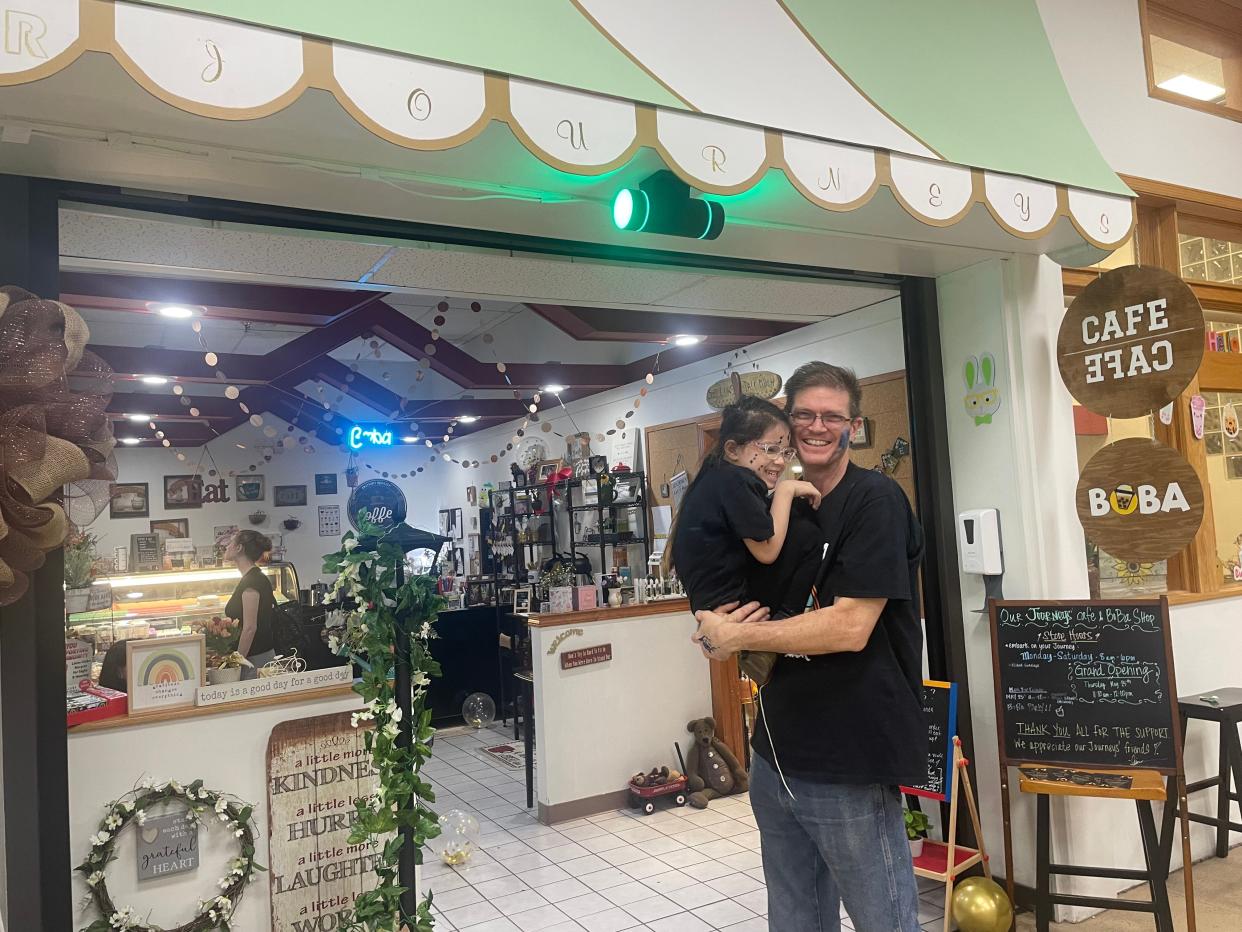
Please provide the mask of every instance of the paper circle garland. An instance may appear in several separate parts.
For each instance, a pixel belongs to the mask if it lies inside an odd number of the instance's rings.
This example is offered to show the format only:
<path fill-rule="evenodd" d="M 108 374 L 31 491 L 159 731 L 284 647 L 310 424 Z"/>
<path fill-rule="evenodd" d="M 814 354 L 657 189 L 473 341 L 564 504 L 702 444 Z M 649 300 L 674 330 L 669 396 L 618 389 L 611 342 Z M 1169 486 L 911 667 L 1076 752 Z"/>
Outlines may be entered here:
<path fill-rule="evenodd" d="M 227 926 L 254 871 L 265 869 L 255 862 L 255 831 L 252 819 L 253 806 L 217 791 L 205 789 L 201 779 L 184 786 L 173 780 L 161 785 L 148 782 L 135 791 L 109 804 L 96 834 L 92 835 L 90 854 L 74 870 L 82 875 L 90 891 L 90 899 L 108 929 L 118 932 L 206 932 Z M 105 870 L 114 857 L 114 849 L 118 838 L 129 824 L 144 824 L 148 808 L 169 801 L 183 802 L 188 808 L 187 819 L 199 822 L 215 817 L 238 839 L 239 856 L 229 861 L 229 872 L 217 883 L 218 892 L 199 902 L 199 910 L 190 920 L 169 930 L 154 926 L 136 917 L 132 907 L 116 905 L 108 889 Z"/>

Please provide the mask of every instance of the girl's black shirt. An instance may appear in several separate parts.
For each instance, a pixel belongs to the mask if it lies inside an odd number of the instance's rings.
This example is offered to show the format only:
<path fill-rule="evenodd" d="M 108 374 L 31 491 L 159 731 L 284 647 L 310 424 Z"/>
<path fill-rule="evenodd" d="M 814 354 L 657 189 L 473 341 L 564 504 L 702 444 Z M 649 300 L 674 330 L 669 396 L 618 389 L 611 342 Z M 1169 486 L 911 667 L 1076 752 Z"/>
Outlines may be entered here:
<path fill-rule="evenodd" d="M 774 533 L 767 485 L 753 471 L 727 462 L 708 463 L 686 494 L 678 514 L 672 547 L 672 561 L 694 611 L 714 609 L 727 603 L 756 600 L 770 608 L 775 618 L 802 612 L 818 570 L 823 538 L 813 510 L 803 500 L 795 500 L 784 547 L 774 565 L 763 565 L 753 558 L 743 540 L 767 541 Z"/>

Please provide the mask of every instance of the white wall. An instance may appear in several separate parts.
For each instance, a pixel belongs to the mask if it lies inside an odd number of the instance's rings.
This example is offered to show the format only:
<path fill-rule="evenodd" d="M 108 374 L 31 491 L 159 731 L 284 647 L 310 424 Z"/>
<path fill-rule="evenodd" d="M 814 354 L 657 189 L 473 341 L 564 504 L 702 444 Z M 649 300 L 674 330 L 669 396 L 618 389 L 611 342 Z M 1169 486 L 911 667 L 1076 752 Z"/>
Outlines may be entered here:
<path fill-rule="evenodd" d="M 360 697 L 350 696 L 223 712 L 207 716 L 89 732 L 71 732 L 68 741 L 71 855 L 76 865 L 90 850 L 89 838 L 98 828 L 105 805 L 131 790 L 146 776 L 159 783 L 174 779 L 185 785 L 200 777 L 208 788 L 227 792 L 255 805 L 256 861 L 268 866 L 267 745 L 272 729 L 281 722 L 360 708 Z M 196 903 L 213 892 L 228 857 L 237 854 L 232 838 L 217 830 L 200 833 L 200 869 L 180 877 L 144 882 L 139 891 L 134 866 L 134 832 L 125 832 L 117 850 L 118 859 L 109 872 L 109 888 L 116 902 L 134 904 L 152 910 L 151 921 L 168 929 L 189 919 Z M 269 873 L 258 873 L 249 885 L 235 914 L 237 927 L 256 931 L 270 927 Z M 77 905 L 87 891 L 81 875 L 74 874 L 75 919 L 85 916 Z"/>
<path fill-rule="evenodd" d="M 688 721 L 712 714 L 709 662 L 690 640 L 696 625 L 688 611 L 612 621 L 588 622 L 549 655 L 551 643 L 573 627 L 532 628 L 532 656 L 536 658 L 535 693 L 536 738 L 538 747 L 536 780 L 539 804 L 546 806 L 587 799 L 625 789 L 631 774 L 657 766 L 678 767 L 674 742 L 680 742 L 684 755 L 689 749 Z M 612 661 L 568 670 L 560 669 L 560 653 L 601 644 L 612 644 Z"/>
<path fill-rule="evenodd" d="M 1242 174 L 1237 170 L 1242 149 L 1242 123 L 1149 97 L 1137 0 L 1036 0 L 1049 40 L 1073 101 L 1102 154 L 1114 171 L 1242 198 Z"/>

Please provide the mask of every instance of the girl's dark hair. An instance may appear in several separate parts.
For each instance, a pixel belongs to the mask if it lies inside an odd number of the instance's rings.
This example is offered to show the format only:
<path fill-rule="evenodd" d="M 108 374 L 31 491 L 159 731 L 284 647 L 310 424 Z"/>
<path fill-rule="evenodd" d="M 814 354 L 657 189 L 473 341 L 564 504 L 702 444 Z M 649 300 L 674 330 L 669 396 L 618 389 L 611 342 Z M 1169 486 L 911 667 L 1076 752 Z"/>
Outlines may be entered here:
<path fill-rule="evenodd" d="M 98 685 L 107 688 L 123 692 L 127 691 L 126 676 L 124 670 L 127 654 L 126 643 L 123 639 L 113 643 L 107 651 L 102 662 Z"/>
<path fill-rule="evenodd" d="M 723 409 L 719 431 L 715 445 L 706 455 L 695 477 L 683 497 L 683 503 L 706 473 L 725 459 L 726 445 L 730 442 L 740 446 L 759 439 L 774 426 L 779 425 L 791 430 L 791 422 L 787 413 L 778 406 L 767 400 L 752 396 L 744 396 Z M 663 570 L 667 573 L 671 566 L 672 544 L 677 528 L 677 521 L 675 516 L 664 546 Z"/>
<path fill-rule="evenodd" d="M 791 423 L 788 414 L 770 401 L 752 396 L 745 396 L 724 408 L 716 444 L 706 456 L 695 480 L 696 483 L 706 467 L 718 464 L 724 457 L 726 446 L 730 441 L 739 446 L 758 440 L 772 427 L 778 425 L 791 430 Z"/>
<path fill-rule="evenodd" d="M 273 545 L 270 538 L 252 529 L 244 529 L 237 533 L 235 541 L 243 554 L 250 560 L 257 563 L 272 550 Z"/>

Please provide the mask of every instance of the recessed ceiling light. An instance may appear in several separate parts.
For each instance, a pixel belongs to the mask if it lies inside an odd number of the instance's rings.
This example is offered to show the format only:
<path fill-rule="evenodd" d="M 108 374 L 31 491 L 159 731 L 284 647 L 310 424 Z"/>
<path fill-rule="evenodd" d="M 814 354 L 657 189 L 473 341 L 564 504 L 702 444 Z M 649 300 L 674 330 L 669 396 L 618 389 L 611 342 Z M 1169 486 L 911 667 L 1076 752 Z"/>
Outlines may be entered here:
<path fill-rule="evenodd" d="M 130 599 L 138 599 L 143 597 L 144 593 L 139 591 L 135 591 L 126 593 L 126 597 Z"/>
<path fill-rule="evenodd" d="M 146 375 L 141 376 L 141 380 L 144 384 L 151 385 L 163 385 L 170 381 L 166 377 L 154 375 Z"/>
<path fill-rule="evenodd" d="M 414 436 L 403 436 L 400 440 L 404 443 L 414 443 L 418 441 L 418 437 Z"/>
<path fill-rule="evenodd" d="M 542 391 L 546 393 L 554 394 L 558 394 L 566 391 L 566 386 L 558 384 L 551 384 L 543 386 Z"/>
<path fill-rule="evenodd" d="M 681 334 L 673 337 L 672 341 L 676 347 L 686 347 L 696 345 L 703 341 L 703 337 L 691 335 Z"/>
<path fill-rule="evenodd" d="M 128 420 L 138 423 L 141 422 L 147 422 L 152 420 L 152 415 L 144 413 L 133 413 L 128 415 Z"/>
<path fill-rule="evenodd" d="M 162 316 L 175 319 L 185 319 L 194 316 L 194 311 L 190 308 L 178 305 L 165 305 L 158 308 L 158 313 Z"/>
<path fill-rule="evenodd" d="M 1183 96 L 1202 101 L 1214 101 L 1224 96 L 1226 91 L 1224 87 L 1182 73 L 1157 84 L 1160 88 Z"/>
<path fill-rule="evenodd" d="M 120 442 L 126 445 L 130 445 L 130 446 L 139 444 L 142 441 L 138 438 L 130 437 L 123 437 L 125 438 L 120 438 Z"/>
<path fill-rule="evenodd" d="M 462 415 L 457 418 L 458 422 L 467 424 L 476 422 L 480 419 L 478 416 L 470 415 Z"/>

